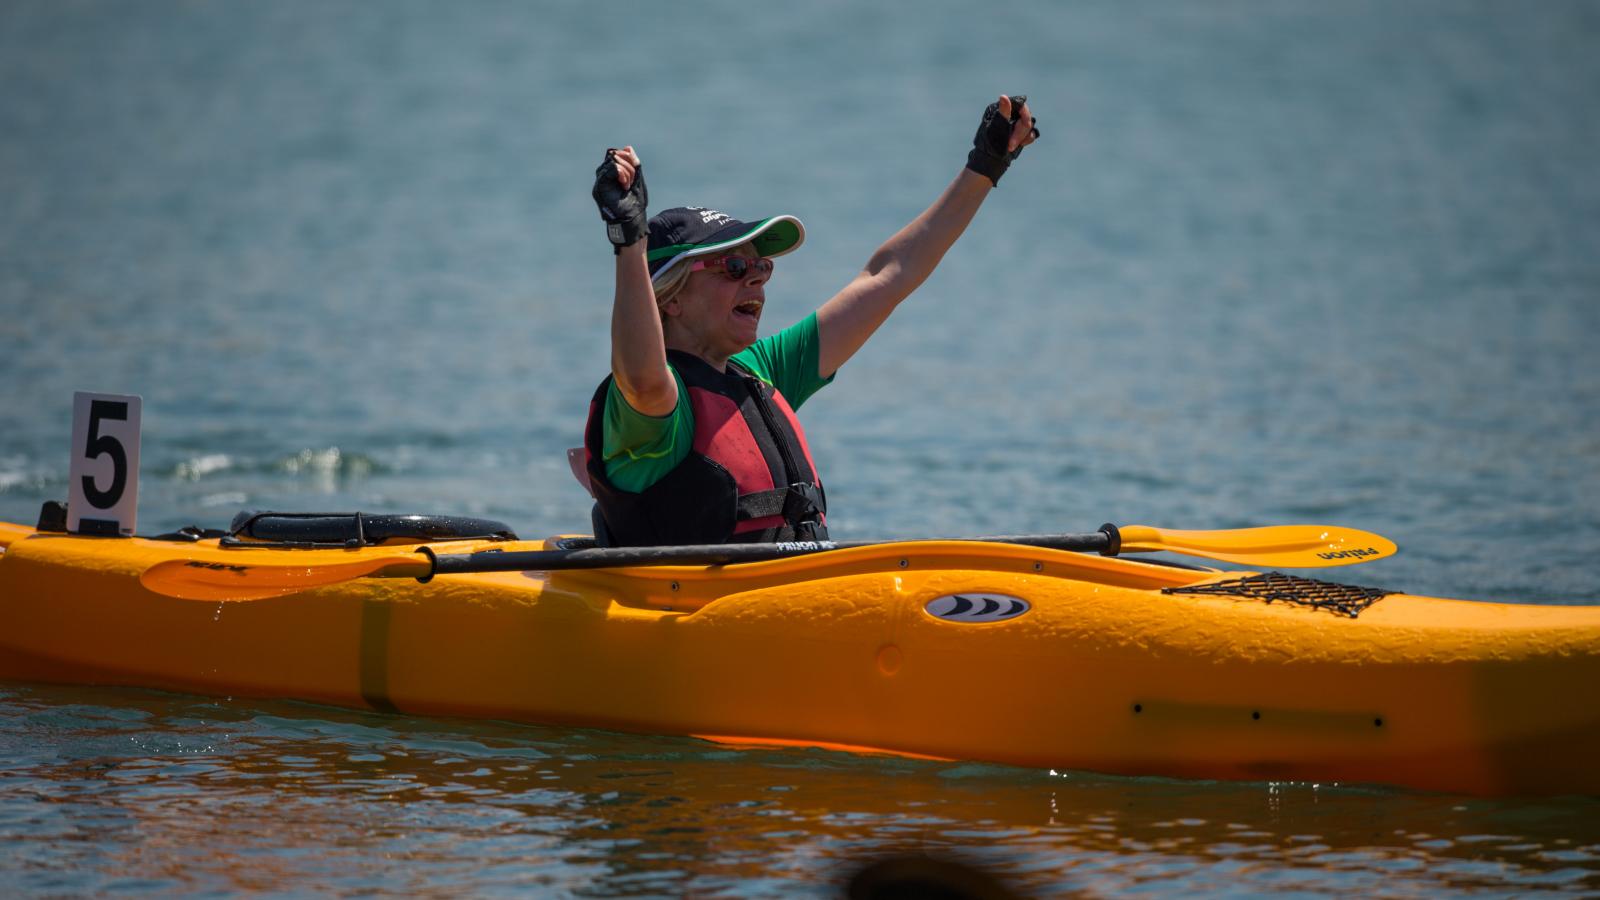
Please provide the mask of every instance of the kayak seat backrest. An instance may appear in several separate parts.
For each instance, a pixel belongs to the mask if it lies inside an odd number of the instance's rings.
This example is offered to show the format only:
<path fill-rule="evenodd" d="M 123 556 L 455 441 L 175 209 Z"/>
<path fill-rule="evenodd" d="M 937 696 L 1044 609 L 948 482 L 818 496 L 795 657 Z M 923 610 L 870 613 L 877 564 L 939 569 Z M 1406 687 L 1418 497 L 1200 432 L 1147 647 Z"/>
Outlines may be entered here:
<path fill-rule="evenodd" d="M 591 517 L 595 546 L 602 547 L 614 547 L 614 542 L 601 512 L 599 504 L 595 503 L 592 509 Z"/>
<path fill-rule="evenodd" d="M 569 468 L 574 477 L 583 489 L 592 497 L 594 493 L 587 468 L 585 447 L 567 449 L 566 455 Z"/>
<path fill-rule="evenodd" d="M 222 539 L 225 546 L 264 543 L 294 546 L 366 546 L 397 543 L 415 543 L 467 539 L 516 540 L 516 535 L 506 524 L 493 520 L 456 516 L 398 515 L 374 515 L 359 513 L 292 513 L 243 511 L 235 517 L 228 537 Z"/>
<path fill-rule="evenodd" d="M 594 492 L 587 466 L 586 449 L 581 447 L 567 449 L 566 455 L 570 470 L 581 487 L 593 498 Z M 597 502 L 592 508 L 591 519 L 595 546 L 610 547 L 615 545 Z"/>

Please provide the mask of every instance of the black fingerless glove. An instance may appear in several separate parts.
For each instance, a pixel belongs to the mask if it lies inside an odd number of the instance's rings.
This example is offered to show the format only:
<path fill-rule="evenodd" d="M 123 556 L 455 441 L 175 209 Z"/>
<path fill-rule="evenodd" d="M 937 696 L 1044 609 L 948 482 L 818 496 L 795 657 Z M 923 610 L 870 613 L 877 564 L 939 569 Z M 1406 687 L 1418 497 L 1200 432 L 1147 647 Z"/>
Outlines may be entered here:
<path fill-rule="evenodd" d="M 1009 119 L 1000 114 L 998 101 L 988 104 L 974 139 L 974 147 L 969 153 L 966 167 L 989 178 L 995 186 L 1011 162 L 1021 154 L 1022 146 L 1008 152 L 1007 148 L 1012 128 L 1021 114 L 1021 110 L 1026 101 L 1026 95 L 1010 95 L 1012 114 Z M 1036 138 L 1038 134 L 1036 127 L 1032 132 Z"/>
<path fill-rule="evenodd" d="M 642 172 L 642 165 L 635 170 L 631 186 L 627 189 L 622 188 L 615 160 L 616 149 L 608 149 L 605 160 L 596 170 L 596 179 L 592 194 L 602 218 L 607 223 L 607 235 L 614 248 L 614 253 L 620 254 L 622 247 L 633 244 L 647 234 L 647 209 L 648 195 Z"/>

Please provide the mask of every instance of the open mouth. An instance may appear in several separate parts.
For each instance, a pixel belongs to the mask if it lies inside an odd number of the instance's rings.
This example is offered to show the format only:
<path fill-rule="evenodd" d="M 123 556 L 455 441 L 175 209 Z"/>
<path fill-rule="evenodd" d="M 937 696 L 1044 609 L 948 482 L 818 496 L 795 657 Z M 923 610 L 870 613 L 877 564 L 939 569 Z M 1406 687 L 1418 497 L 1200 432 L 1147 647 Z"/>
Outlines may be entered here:
<path fill-rule="evenodd" d="M 758 319 L 765 301 L 755 298 L 741 302 L 734 307 L 734 314 L 742 316 L 746 316 Z"/>

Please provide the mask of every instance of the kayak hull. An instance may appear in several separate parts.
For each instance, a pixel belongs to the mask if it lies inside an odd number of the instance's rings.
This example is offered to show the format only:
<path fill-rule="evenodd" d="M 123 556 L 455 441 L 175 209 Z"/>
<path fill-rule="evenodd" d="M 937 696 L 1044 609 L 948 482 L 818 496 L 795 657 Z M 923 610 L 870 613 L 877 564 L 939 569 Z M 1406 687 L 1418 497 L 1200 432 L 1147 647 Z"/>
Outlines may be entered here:
<path fill-rule="evenodd" d="M 1063 769 L 1183 777 L 1383 784 L 1477 794 L 1600 793 L 1600 702 L 1600 607 L 1494 604 L 1391 594 L 1353 618 L 1298 605 L 1224 596 L 1162 593 L 1241 575 L 1002 544 L 928 542 L 882 545 L 747 565 L 455 575 L 433 579 L 363 578 L 287 596 L 241 602 L 195 602 L 152 593 L 138 579 L 152 565 L 174 559 L 316 566 L 393 556 L 396 549 L 324 550 L 233 549 L 141 539 L 71 537 L 0 525 L 0 677 L 18 680 L 140 686 L 215 695 L 290 698 L 413 714 L 473 716 L 764 743 L 799 743 Z M 1026 612 L 995 622 L 940 618 L 928 609 L 940 597 L 980 595 L 1024 599 Z M 452 542 L 429 545 L 439 553 L 542 548 L 541 543 Z"/>

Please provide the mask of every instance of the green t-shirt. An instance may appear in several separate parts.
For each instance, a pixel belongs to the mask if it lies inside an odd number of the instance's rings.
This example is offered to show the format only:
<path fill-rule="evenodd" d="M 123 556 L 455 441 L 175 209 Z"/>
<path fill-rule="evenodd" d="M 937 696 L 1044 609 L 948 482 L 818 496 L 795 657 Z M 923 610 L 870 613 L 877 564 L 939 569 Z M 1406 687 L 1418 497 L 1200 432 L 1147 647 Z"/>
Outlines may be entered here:
<path fill-rule="evenodd" d="M 675 468 L 691 452 L 695 427 L 693 412 L 683 380 L 674 368 L 679 400 L 672 413 L 657 418 L 632 409 L 613 380 L 607 395 L 602 423 L 602 456 L 607 478 L 619 489 L 636 493 L 645 491 Z M 834 379 L 819 376 L 819 340 L 815 312 L 790 327 L 761 340 L 731 358 L 779 391 L 795 410 L 813 394 Z"/>

